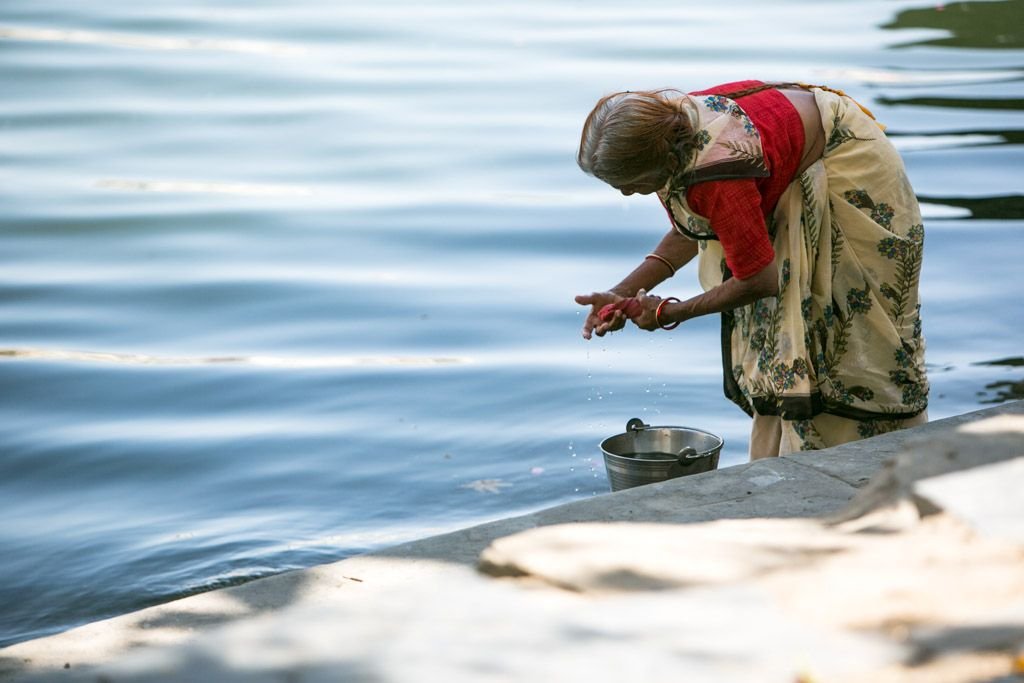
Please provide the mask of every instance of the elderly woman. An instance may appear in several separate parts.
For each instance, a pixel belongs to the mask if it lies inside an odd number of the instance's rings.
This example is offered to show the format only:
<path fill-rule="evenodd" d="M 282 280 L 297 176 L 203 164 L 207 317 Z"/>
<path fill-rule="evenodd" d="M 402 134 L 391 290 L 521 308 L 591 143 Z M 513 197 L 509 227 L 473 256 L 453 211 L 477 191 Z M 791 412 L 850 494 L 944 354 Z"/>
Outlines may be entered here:
<path fill-rule="evenodd" d="M 670 90 L 615 93 L 601 99 L 585 121 L 578 156 L 579 167 L 625 194 L 658 194 L 673 227 L 637 268 L 611 290 L 576 297 L 576 302 L 591 307 L 582 331 L 586 339 L 622 328 L 628 319 L 643 330 L 671 329 L 692 317 L 721 313 L 725 395 L 754 418 L 749 452 L 752 459 L 827 447 L 925 422 L 928 393 L 918 291 L 924 231 L 917 201 L 899 156 L 869 112 L 840 92 L 813 86 L 744 81 L 689 94 Z M 704 293 L 684 301 L 647 294 L 699 254 L 698 275 Z"/>

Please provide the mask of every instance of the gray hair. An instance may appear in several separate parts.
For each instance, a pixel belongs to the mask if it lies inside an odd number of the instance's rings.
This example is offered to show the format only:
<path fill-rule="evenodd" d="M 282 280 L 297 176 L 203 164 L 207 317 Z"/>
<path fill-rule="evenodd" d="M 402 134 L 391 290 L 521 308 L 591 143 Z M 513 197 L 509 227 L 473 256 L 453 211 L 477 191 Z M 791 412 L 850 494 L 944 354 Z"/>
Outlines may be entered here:
<path fill-rule="evenodd" d="M 664 168 L 673 155 L 683 168 L 693 151 L 695 115 L 688 97 L 676 90 L 656 90 L 658 91 L 619 92 L 603 97 L 589 114 L 584 125 L 576 161 L 583 171 L 617 187 L 628 185 L 637 178 Z"/>

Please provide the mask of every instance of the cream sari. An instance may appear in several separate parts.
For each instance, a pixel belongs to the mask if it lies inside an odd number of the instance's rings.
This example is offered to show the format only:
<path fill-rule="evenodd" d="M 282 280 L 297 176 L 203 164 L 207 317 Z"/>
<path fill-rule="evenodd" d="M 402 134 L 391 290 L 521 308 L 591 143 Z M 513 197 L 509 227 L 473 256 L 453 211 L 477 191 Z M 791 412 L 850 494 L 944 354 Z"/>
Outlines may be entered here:
<path fill-rule="evenodd" d="M 821 448 L 886 432 L 925 420 L 928 392 L 918 294 L 924 232 L 918 204 L 899 156 L 878 125 L 849 98 L 814 88 L 827 140 L 824 157 L 791 182 L 768 221 L 779 273 L 779 294 L 722 314 L 723 362 L 726 395 L 755 419 L 751 445 L 752 458 Z M 685 201 L 685 185 L 725 177 L 764 176 L 760 140 L 740 107 L 722 96 L 690 97 L 702 146 L 683 185 L 660 193 L 681 233 L 700 241 L 699 278 L 705 291 L 730 278 L 722 249 L 708 221 L 691 210 Z M 725 176 L 721 172 L 731 160 L 734 169 Z"/>

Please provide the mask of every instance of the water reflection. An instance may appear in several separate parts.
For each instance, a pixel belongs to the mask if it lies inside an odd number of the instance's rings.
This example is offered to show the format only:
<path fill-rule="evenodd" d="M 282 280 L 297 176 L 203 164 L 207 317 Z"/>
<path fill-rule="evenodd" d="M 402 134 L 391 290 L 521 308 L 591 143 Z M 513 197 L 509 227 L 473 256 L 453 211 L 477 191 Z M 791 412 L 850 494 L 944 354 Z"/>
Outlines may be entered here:
<path fill-rule="evenodd" d="M 969 218 L 976 220 L 1015 220 L 1024 219 L 1024 195 L 1015 195 L 984 197 L 941 197 L 922 195 L 917 196 L 922 203 L 935 204 L 964 209 L 970 212 Z M 941 220 L 942 216 L 932 216 L 931 220 Z M 960 215 L 952 217 L 963 219 Z"/>
<path fill-rule="evenodd" d="M 992 383 L 986 385 L 986 390 L 996 392 L 994 397 L 980 401 L 984 404 L 995 404 L 1024 399 L 1024 379 L 1017 381 L 1000 381 Z"/>
<path fill-rule="evenodd" d="M 911 9 L 900 12 L 893 21 L 881 27 L 888 29 L 935 29 L 947 31 L 950 35 L 905 44 L 901 47 L 924 45 L 960 48 L 991 49 L 1024 48 L 1024 0 L 1004 0 L 1000 2 L 959 2 L 947 4 L 939 3 L 932 7 Z"/>
<path fill-rule="evenodd" d="M 987 392 L 994 392 L 994 396 L 981 400 L 980 403 L 995 404 L 1016 400 L 1024 399 L 1024 379 L 1019 380 L 1002 380 L 990 383 L 985 386 L 986 392 L 979 392 L 979 396 L 985 396 Z M 978 363 L 975 365 L 990 366 L 997 366 L 1013 368 L 1024 368 L 1024 357 L 1011 357 L 1003 359 Z"/>
<path fill-rule="evenodd" d="M 1007 126 L 1006 113 L 1024 111 L 1024 98 L 1019 97 L 1017 85 L 1024 79 L 1019 66 L 1019 54 L 1009 53 L 1016 65 L 993 66 L 987 59 L 977 70 L 978 78 L 970 78 L 972 62 L 980 50 L 1005 50 L 1024 48 L 1024 0 L 1002 0 L 987 2 L 958 2 L 904 10 L 880 28 L 892 30 L 931 29 L 943 31 L 948 35 L 899 44 L 898 48 L 952 48 L 961 50 L 965 62 L 957 64 L 956 72 L 940 68 L 931 72 L 933 81 L 914 83 L 940 91 L 921 94 L 877 97 L 877 101 L 884 106 L 914 108 L 913 117 L 920 120 L 936 119 L 950 112 L 963 112 L 959 120 L 972 122 L 971 129 L 916 131 L 909 133 L 892 132 L 892 137 L 903 152 L 1019 145 L 1024 143 L 1024 129 Z M 997 185 L 985 196 L 965 196 L 923 191 L 918 197 L 923 203 L 961 210 L 928 218 L 953 219 L 1018 220 L 1024 218 L 1024 196 Z M 963 155 L 949 159 L 948 163 L 984 162 L 981 157 Z"/>
<path fill-rule="evenodd" d="M 980 110 L 1001 111 L 1019 111 L 1024 110 L 1024 98 L 1009 98 L 969 96 L 971 97 L 919 97 L 897 98 L 879 97 L 878 101 L 884 104 L 892 106 L 913 106 Z"/>

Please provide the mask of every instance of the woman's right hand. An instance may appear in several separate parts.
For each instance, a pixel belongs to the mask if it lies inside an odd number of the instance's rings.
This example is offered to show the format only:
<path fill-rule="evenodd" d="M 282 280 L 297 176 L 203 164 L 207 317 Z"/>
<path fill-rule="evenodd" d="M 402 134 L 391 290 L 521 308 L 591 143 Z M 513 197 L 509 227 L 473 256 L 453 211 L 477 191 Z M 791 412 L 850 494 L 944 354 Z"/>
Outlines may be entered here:
<path fill-rule="evenodd" d="M 591 339 L 593 333 L 602 338 L 608 332 L 619 330 L 623 328 L 627 320 L 627 316 L 621 311 L 615 311 L 611 318 L 603 321 L 599 315 L 599 311 L 606 305 L 617 303 L 625 298 L 612 292 L 595 292 L 588 295 L 579 295 L 574 298 L 577 304 L 591 307 L 582 329 L 582 336 L 586 339 Z"/>

